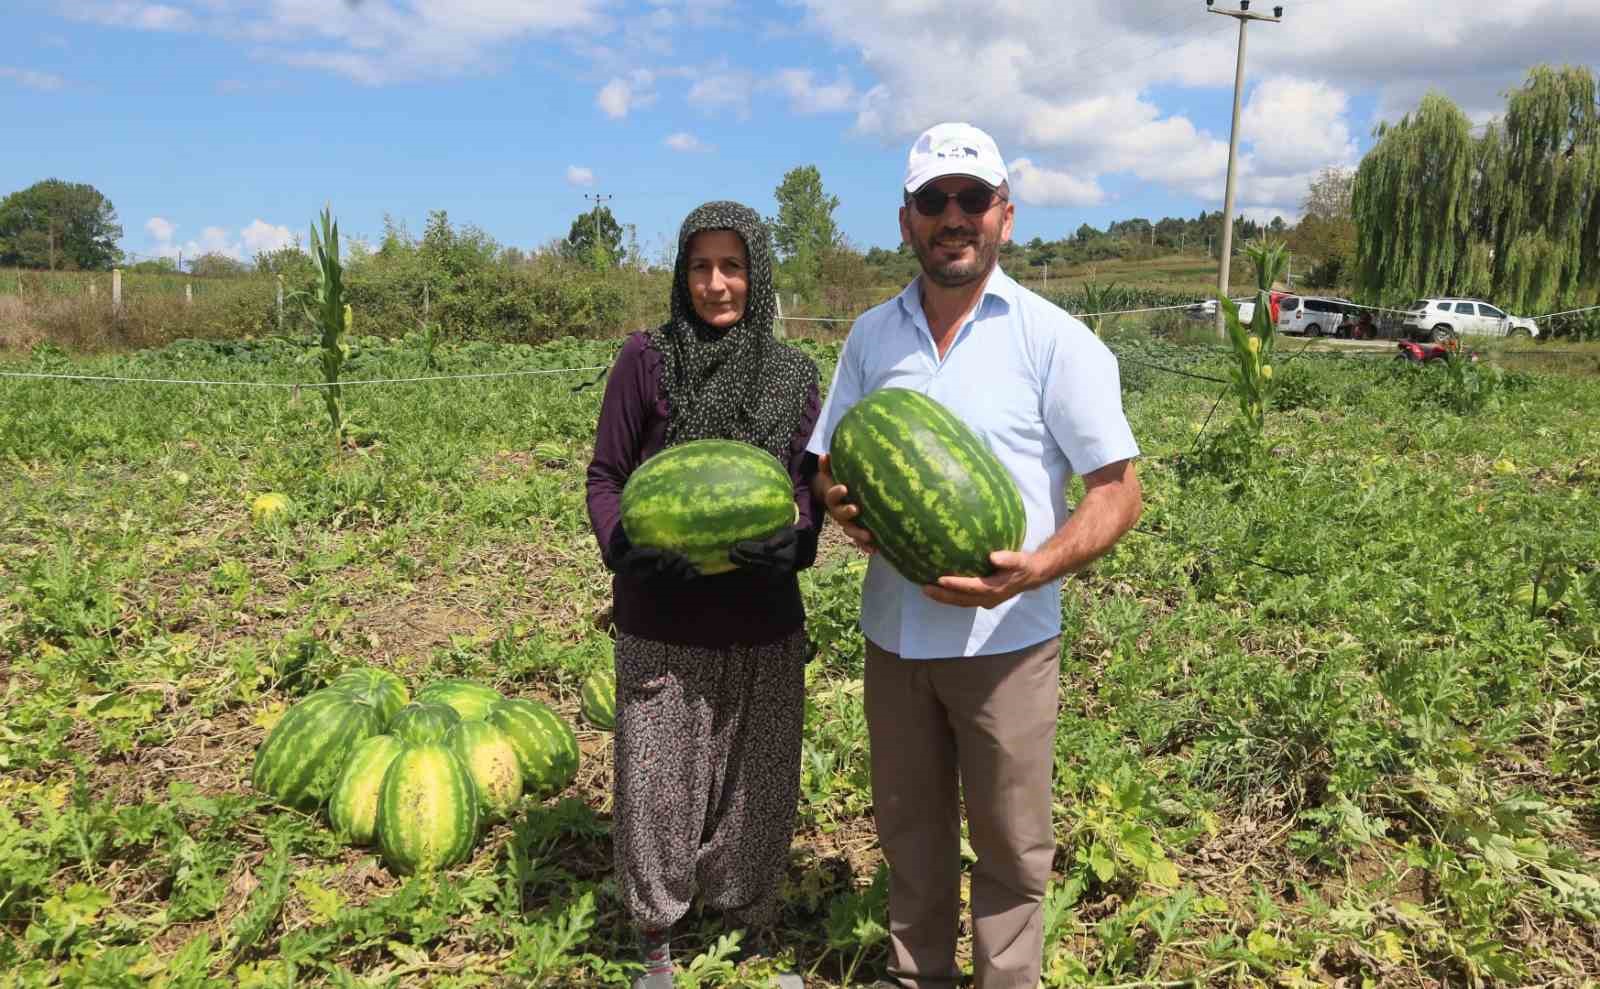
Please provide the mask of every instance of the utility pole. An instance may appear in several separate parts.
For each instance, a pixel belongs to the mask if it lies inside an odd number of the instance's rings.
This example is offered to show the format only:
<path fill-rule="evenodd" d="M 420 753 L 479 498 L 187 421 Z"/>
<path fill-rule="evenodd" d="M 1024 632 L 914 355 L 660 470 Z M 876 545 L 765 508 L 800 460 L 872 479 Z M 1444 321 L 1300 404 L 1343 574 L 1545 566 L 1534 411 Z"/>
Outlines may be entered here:
<path fill-rule="evenodd" d="M 1206 0 L 1208 12 L 1233 17 L 1238 21 L 1238 44 L 1229 153 L 1222 223 L 1222 236 L 1218 286 L 1218 301 L 1216 317 L 1216 329 L 1219 340 L 1227 340 L 1225 314 L 1221 301 L 1229 292 L 1237 151 L 1239 139 L 1239 125 L 1246 50 L 1246 31 L 1249 21 L 1258 20 L 1276 23 L 1281 21 L 1283 10 L 1281 5 L 1274 7 L 1272 16 L 1250 12 L 1251 0 L 1239 0 L 1239 10 L 1217 9 L 1213 0 Z"/>
<path fill-rule="evenodd" d="M 613 199 L 615 195 L 584 194 L 584 199 L 594 201 L 594 207 L 592 211 L 594 235 L 594 249 L 598 251 L 601 243 L 598 222 L 598 209 L 603 202 Z"/>

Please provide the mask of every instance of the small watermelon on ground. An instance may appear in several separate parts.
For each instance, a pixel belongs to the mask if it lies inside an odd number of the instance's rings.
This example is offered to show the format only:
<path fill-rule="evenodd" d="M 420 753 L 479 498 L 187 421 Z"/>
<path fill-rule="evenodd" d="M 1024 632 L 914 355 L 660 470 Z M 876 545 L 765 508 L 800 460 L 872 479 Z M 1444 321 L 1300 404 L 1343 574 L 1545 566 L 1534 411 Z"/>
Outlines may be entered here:
<path fill-rule="evenodd" d="M 832 439 L 830 456 L 834 478 L 849 489 L 849 499 L 860 508 L 860 522 L 871 532 L 878 551 L 904 578 L 918 584 L 932 584 L 942 575 L 984 576 L 992 572 L 991 552 L 1020 549 L 1027 527 L 1021 494 L 1011 475 L 978 435 L 945 406 L 918 392 L 902 388 L 883 388 L 871 393 L 842 415 Z"/>
<path fill-rule="evenodd" d="M 514 811 L 524 792 L 524 785 L 516 750 L 506 732 L 482 720 L 465 720 L 450 729 L 445 742 L 462 759 L 473 779 L 485 817 L 491 820 L 505 820 Z"/>
<path fill-rule="evenodd" d="M 442 703 L 454 709 L 462 720 L 483 720 L 492 706 L 504 698 L 500 693 L 489 687 L 465 679 L 455 678 L 447 678 L 431 682 L 418 690 L 414 700 L 420 703 Z"/>
<path fill-rule="evenodd" d="M 516 751 L 527 793 L 543 795 L 563 789 L 577 776 L 579 752 L 574 731 L 547 706 L 533 700 L 517 698 L 504 700 L 491 709 L 487 721 L 506 733 Z"/>
<path fill-rule="evenodd" d="M 477 840 L 480 821 L 479 798 L 469 770 L 450 747 L 442 743 L 406 744 L 386 770 L 380 791 L 376 822 L 379 845 L 386 864 L 396 873 L 404 875 L 447 868 L 467 860 Z"/>
<path fill-rule="evenodd" d="M 291 509 L 291 504 L 285 495 L 275 492 L 267 492 L 258 496 L 252 501 L 250 509 L 252 520 L 258 523 L 274 521 L 286 517 Z"/>
<path fill-rule="evenodd" d="M 405 746 L 395 735 L 384 734 L 370 737 L 358 745 L 352 753 L 329 799 L 328 814 L 335 833 L 341 840 L 358 845 L 370 844 L 375 839 L 378 804 L 382 784 L 386 771 Z"/>
<path fill-rule="evenodd" d="M 648 459 L 628 477 L 621 497 L 622 529 L 636 546 L 671 550 L 687 556 L 705 575 L 735 570 L 727 554 L 735 542 L 765 538 L 793 524 L 797 516 L 793 483 L 786 469 L 768 452 L 749 444 L 731 440 L 705 439 L 672 446 Z"/>
<path fill-rule="evenodd" d="M 616 683 L 614 673 L 609 671 L 597 671 L 586 678 L 581 691 L 581 706 L 583 715 L 588 722 L 601 730 L 611 731 L 615 730 L 616 711 Z"/>
<path fill-rule="evenodd" d="M 252 786 L 286 805 L 308 811 L 318 808 L 330 795 L 352 750 L 362 741 L 382 731 L 381 716 L 375 707 L 344 692 L 331 689 L 317 690 L 287 710 L 258 749 L 252 772 Z"/>
<path fill-rule="evenodd" d="M 385 727 L 391 722 L 395 715 L 409 700 L 407 689 L 404 682 L 398 675 L 382 669 L 363 667 L 346 671 L 338 676 L 330 685 L 330 689 L 343 690 L 368 703 L 377 709 Z"/>
<path fill-rule="evenodd" d="M 425 703 L 414 701 L 402 708 L 396 714 L 389 727 L 390 732 L 409 744 L 432 743 L 442 743 L 449 729 L 462 720 L 459 714 L 450 706 L 440 703 Z"/>

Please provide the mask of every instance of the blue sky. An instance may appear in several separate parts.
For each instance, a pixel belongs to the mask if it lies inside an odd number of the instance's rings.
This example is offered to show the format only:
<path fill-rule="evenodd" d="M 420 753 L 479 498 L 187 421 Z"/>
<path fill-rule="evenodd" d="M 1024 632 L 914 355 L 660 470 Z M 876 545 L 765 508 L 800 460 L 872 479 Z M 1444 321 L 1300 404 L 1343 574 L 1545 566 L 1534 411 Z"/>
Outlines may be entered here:
<path fill-rule="evenodd" d="M 126 251 L 150 254 L 217 249 L 243 257 L 302 232 L 324 201 L 331 201 L 345 231 L 376 239 L 388 213 L 419 234 L 429 210 L 440 209 L 507 244 L 531 249 L 565 233 L 589 193 L 608 194 L 618 219 L 635 225 L 645 255 L 654 256 L 688 210 L 708 198 L 737 198 L 770 215 L 783 172 L 802 163 L 820 167 L 843 230 L 859 247 L 895 245 L 896 187 L 915 132 L 940 119 L 966 119 L 992 130 L 1011 166 L 1018 202 L 1017 238 L 1056 237 L 1122 217 L 1195 213 L 1220 206 L 1232 86 L 1234 21 L 1206 14 L 1199 0 L 1069 2 L 640 0 L 246 0 L 13 0 L 0 50 L 0 107 L 8 136 L 0 150 L 0 192 L 52 176 L 96 185 L 118 208 Z M 1600 50 L 1600 5 L 1583 0 L 1532 0 L 1513 6 L 1463 0 L 1425 18 L 1400 17 L 1383 0 L 1289 1 L 1284 24 L 1252 26 L 1239 202 L 1252 216 L 1295 215 L 1307 180 L 1323 167 L 1355 164 L 1376 121 L 1407 111 L 1427 88 L 1438 88 L 1484 120 L 1535 60 L 1594 62 Z"/>

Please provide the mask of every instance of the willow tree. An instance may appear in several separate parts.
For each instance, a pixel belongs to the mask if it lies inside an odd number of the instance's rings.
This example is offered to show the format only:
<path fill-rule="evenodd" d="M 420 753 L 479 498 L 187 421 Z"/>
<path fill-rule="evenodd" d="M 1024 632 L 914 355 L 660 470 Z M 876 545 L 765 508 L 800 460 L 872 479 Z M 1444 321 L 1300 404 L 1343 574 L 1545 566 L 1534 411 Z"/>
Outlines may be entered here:
<path fill-rule="evenodd" d="M 1414 113 L 1376 131 L 1377 142 L 1358 170 L 1352 198 L 1357 225 L 1357 284 L 1369 296 L 1448 294 L 1484 295 L 1515 311 L 1534 312 L 1594 301 L 1600 290 L 1600 121 L 1594 76 L 1588 68 L 1534 68 L 1523 86 L 1509 94 L 1507 113 L 1474 139 L 1467 116 L 1442 95 L 1428 94 Z"/>
<path fill-rule="evenodd" d="M 1447 98 L 1430 92 L 1415 111 L 1393 124 L 1379 124 L 1376 143 L 1359 165 L 1351 202 L 1357 225 L 1357 283 L 1369 296 L 1386 298 L 1400 291 L 1452 291 L 1467 257 L 1474 178 L 1475 149 L 1469 119 Z"/>

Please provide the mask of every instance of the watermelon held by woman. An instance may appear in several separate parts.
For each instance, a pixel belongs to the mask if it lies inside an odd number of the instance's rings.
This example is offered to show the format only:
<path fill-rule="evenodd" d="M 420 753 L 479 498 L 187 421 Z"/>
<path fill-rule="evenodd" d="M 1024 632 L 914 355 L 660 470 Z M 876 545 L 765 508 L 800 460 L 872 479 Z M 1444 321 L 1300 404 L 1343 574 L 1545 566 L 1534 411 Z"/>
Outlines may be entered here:
<path fill-rule="evenodd" d="M 375 839 L 378 804 L 382 783 L 388 768 L 405 746 L 396 736 L 384 734 L 370 737 L 359 744 L 351 754 L 328 802 L 328 813 L 334 832 L 341 840 L 358 845 L 368 845 Z"/>
<path fill-rule="evenodd" d="M 792 479 L 775 457 L 759 447 L 733 440 L 703 439 L 672 446 L 649 458 L 629 476 L 621 496 L 621 520 L 624 533 L 634 546 L 675 551 L 690 559 L 703 574 L 711 575 L 735 570 L 728 551 L 738 541 L 764 539 L 795 523 L 798 516 Z"/>
<path fill-rule="evenodd" d="M 362 741 L 383 731 L 380 712 L 372 705 L 344 691 L 328 688 L 311 693 L 287 710 L 258 749 L 252 771 L 252 786 L 288 806 L 309 812 L 320 806 L 330 796 L 351 753 Z"/>
<path fill-rule="evenodd" d="M 529 699 L 515 698 L 502 701 L 491 709 L 487 721 L 507 734 L 516 752 L 519 766 L 523 775 L 525 792 L 541 795 L 562 790 L 576 777 L 579 761 L 579 751 L 574 730 L 547 706 Z"/>
<path fill-rule="evenodd" d="M 449 729 L 463 720 L 452 707 L 445 704 L 413 701 L 398 712 L 390 724 L 390 732 L 409 744 L 432 743 L 442 743 Z"/>
<path fill-rule="evenodd" d="M 614 731 L 616 719 L 616 684 L 614 672 L 598 671 L 587 677 L 581 688 L 581 710 L 584 717 L 594 727 L 607 731 Z"/>
<path fill-rule="evenodd" d="M 481 821 L 479 797 L 469 769 L 450 746 L 441 742 L 406 744 L 385 771 L 379 794 L 376 821 L 378 841 L 384 860 L 395 873 L 407 875 L 447 868 L 467 860 L 477 840 Z"/>
<path fill-rule="evenodd" d="M 492 706 L 504 698 L 497 690 L 472 681 L 459 678 L 445 678 L 428 683 L 417 691 L 414 699 L 420 703 L 439 703 L 453 708 L 463 721 L 483 720 Z"/>
<path fill-rule="evenodd" d="M 1020 492 L 1014 480 L 980 437 L 945 406 L 917 391 L 887 387 L 870 393 L 841 416 L 832 438 L 830 457 L 834 479 L 848 488 L 848 499 L 860 509 L 859 522 L 872 533 L 877 550 L 903 577 L 917 584 L 933 584 L 942 575 L 984 576 L 992 572 L 991 552 L 1020 549 L 1026 532 L 1026 518 Z"/>
<path fill-rule="evenodd" d="M 410 698 L 405 683 L 398 675 L 385 670 L 369 667 L 359 667 L 340 674 L 330 685 L 330 689 L 341 690 L 377 708 L 385 728 Z"/>

